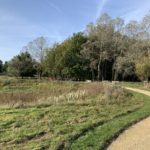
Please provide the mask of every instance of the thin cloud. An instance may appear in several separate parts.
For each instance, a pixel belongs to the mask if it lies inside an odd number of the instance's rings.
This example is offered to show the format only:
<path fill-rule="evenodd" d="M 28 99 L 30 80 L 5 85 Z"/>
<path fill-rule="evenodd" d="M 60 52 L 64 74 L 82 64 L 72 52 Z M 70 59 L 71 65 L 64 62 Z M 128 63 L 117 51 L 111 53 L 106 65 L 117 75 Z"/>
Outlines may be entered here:
<path fill-rule="evenodd" d="M 48 4 L 51 8 L 55 9 L 58 13 L 62 14 L 63 12 L 55 3 L 48 1 L 50 0 L 45 0 L 46 4 Z"/>
<path fill-rule="evenodd" d="M 104 0 L 100 1 L 98 5 L 98 9 L 96 15 L 96 19 L 99 17 L 103 10 L 108 1 L 109 0 Z"/>
<path fill-rule="evenodd" d="M 149 12 L 150 8 L 150 1 L 148 0 L 147 0 L 147 4 L 146 1 L 144 4 L 143 2 L 136 4 L 138 5 L 135 4 L 132 8 L 131 6 L 130 11 L 127 11 L 124 15 L 120 16 L 125 19 L 126 22 L 129 22 L 131 20 L 135 20 L 139 21 Z"/>
<path fill-rule="evenodd" d="M 23 19 L 17 15 L 12 12 L 11 12 L 8 10 L 1 8 L 0 9 L 0 19 L 1 17 L 0 22 L 0 24 L 2 27 L 4 23 L 4 25 L 8 25 L 12 24 L 12 25 L 16 23 L 18 23 L 18 24 L 23 22 L 25 20 Z"/>
<path fill-rule="evenodd" d="M 125 19 L 126 22 L 129 22 L 131 20 L 135 20 L 140 21 L 141 19 L 142 18 L 148 13 L 149 9 L 144 9 L 140 8 L 142 9 L 138 9 L 125 13 L 127 14 L 120 16 Z"/>

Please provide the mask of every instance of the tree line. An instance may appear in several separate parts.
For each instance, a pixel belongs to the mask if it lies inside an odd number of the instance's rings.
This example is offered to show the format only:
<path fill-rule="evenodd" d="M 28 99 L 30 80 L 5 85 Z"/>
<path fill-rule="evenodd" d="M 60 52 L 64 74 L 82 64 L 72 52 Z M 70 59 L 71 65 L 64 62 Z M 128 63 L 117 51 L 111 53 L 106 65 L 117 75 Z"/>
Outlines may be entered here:
<path fill-rule="evenodd" d="M 56 43 L 49 47 L 47 42 L 44 37 L 40 37 L 29 43 L 22 49 L 21 53 L 8 62 L 7 73 L 11 75 L 19 76 L 23 77 L 32 76 L 36 75 L 40 77 L 45 76 L 53 78 L 51 79 L 83 81 L 84 80 L 126 80 L 130 81 L 145 80 L 150 80 L 150 13 L 144 16 L 144 17 L 140 22 L 135 21 L 131 21 L 127 23 L 121 18 L 112 19 L 109 15 L 105 13 L 100 16 L 95 23 L 90 23 L 86 28 L 84 32 L 75 33 L 70 37 L 60 43 Z"/>
<path fill-rule="evenodd" d="M 0 60 L 0 74 L 6 74 L 8 66 L 8 62 L 6 61 L 4 64 L 2 60 Z"/>

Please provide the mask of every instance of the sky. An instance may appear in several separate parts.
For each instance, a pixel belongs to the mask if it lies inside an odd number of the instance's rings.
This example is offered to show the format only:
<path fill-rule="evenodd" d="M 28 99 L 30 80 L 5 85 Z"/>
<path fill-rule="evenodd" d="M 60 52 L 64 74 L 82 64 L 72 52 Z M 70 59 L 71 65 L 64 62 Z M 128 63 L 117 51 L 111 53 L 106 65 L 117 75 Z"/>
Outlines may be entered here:
<path fill-rule="evenodd" d="M 15 55 L 19 54 L 20 50 L 29 42 L 33 40 L 38 37 L 43 36 L 47 39 L 50 45 L 56 42 L 60 42 L 70 36 L 75 32 L 84 31 L 86 25 L 91 22 L 95 22 L 100 15 L 105 12 L 109 14 L 113 18 L 117 17 L 121 17 L 127 22 L 130 20 L 140 20 L 145 14 L 149 12 L 150 8 L 150 0 L 90 0 L 0 0 L 0 60 L 7 61 L 11 59 Z"/>

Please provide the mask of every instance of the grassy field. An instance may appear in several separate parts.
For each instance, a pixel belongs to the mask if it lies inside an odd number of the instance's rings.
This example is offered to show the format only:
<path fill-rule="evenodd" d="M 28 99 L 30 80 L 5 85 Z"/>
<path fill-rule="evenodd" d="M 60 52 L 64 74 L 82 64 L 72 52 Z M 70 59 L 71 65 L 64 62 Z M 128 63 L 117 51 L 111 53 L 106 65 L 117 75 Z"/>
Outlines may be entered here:
<path fill-rule="evenodd" d="M 108 83 L 88 83 L 66 82 L 53 82 L 46 80 L 38 81 L 40 80 L 35 80 L 1 79 L 0 82 L 1 85 L 0 90 L 0 102 L 1 106 L 0 111 L 0 149 L 5 150 L 45 150 L 59 150 L 63 149 L 82 150 L 94 150 L 103 149 L 113 137 L 117 133 L 122 129 L 132 123 L 149 115 L 150 115 L 150 102 L 149 97 L 134 93 L 130 93 L 119 86 L 111 85 Z"/>

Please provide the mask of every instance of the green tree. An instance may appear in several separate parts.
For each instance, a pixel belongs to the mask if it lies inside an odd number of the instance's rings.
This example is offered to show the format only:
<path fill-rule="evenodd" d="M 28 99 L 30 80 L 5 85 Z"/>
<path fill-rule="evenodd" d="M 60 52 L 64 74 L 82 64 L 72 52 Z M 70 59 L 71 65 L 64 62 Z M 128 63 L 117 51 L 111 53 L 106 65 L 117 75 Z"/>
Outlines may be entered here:
<path fill-rule="evenodd" d="M 45 61 L 46 70 L 49 70 L 50 75 L 55 76 L 53 77 L 64 79 L 83 80 L 87 74 L 86 75 L 87 70 L 84 59 L 82 58 L 81 57 L 82 44 L 86 42 L 86 37 L 82 34 L 84 33 L 76 33 L 78 34 L 74 34 L 71 38 L 69 38 L 60 44 L 56 44 L 51 48 L 48 50 Z"/>
<path fill-rule="evenodd" d="M 117 79 L 124 80 L 129 77 L 134 77 L 135 73 L 135 65 L 134 61 L 128 56 L 128 57 L 123 56 L 125 57 L 118 57 L 114 65 L 115 74 L 114 76 L 114 80 L 119 80 Z"/>
<path fill-rule="evenodd" d="M 143 73 L 148 77 L 146 70 L 149 70 L 146 62 L 148 54 L 150 50 L 150 43 L 149 39 L 150 35 L 150 14 L 146 15 L 141 22 L 135 21 L 130 21 L 129 23 L 125 24 L 123 19 L 119 18 L 112 19 L 108 14 L 102 14 L 98 19 L 96 23 L 90 23 L 87 27 L 84 33 L 79 32 L 68 38 L 62 42 L 55 44 L 51 47 L 47 48 L 47 44 L 46 40 L 42 37 L 36 39 L 28 44 L 24 49 L 29 52 L 36 61 L 35 67 L 39 75 L 45 74 L 57 79 L 86 80 L 86 79 L 101 80 L 137 80 L 137 75 L 141 77 Z M 145 73 L 139 70 L 145 69 Z M 143 81 L 146 77 L 142 77 Z M 143 65 L 140 61 L 145 63 Z M 142 65 L 144 67 L 139 67 Z"/>
<path fill-rule="evenodd" d="M 140 79 L 143 80 L 149 81 L 150 77 L 150 56 L 143 56 L 145 57 L 141 57 L 138 61 L 137 59 L 136 66 L 136 72 Z"/>
<path fill-rule="evenodd" d="M 93 79 L 97 76 L 97 79 L 100 80 L 111 79 L 112 73 L 112 68 L 114 60 L 117 56 L 115 55 L 118 55 L 119 44 L 120 40 L 118 39 L 122 39 L 121 34 L 117 33 L 115 30 L 119 30 L 119 24 L 117 29 L 117 24 L 115 29 L 114 20 L 111 19 L 107 14 L 103 14 L 98 20 L 96 25 L 95 26 L 92 24 L 89 25 L 87 30 L 85 31 L 88 31 L 87 36 L 88 36 L 88 40 L 84 46 L 82 53 L 83 53 L 84 57 L 86 57 L 88 61 L 89 59 L 91 71 L 92 73 Z M 97 75 L 95 75 L 96 72 Z"/>
<path fill-rule="evenodd" d="M 14 57 L 8 64 L 8 73 L 14 76 L 20 77 L 24 78 L 22 77 L 31 77 L 35 75 L 35 71 L 34 66 L 35 63 L 31 56 L 28 52 L 24 52 L 26 53 L 21 53 L 21 54 Z"/>
<path fill-rule="evenodd" d="M 0 73 L 4 72 L 3 71 L 3 63 L 0 59 Z"/>
<path fill-rule="evenodd" d="M 7 73 L 8 66 L 8 62 L 6 60 L 5 63 L 3 65 L 3 72 L 6 73 Z"/>

